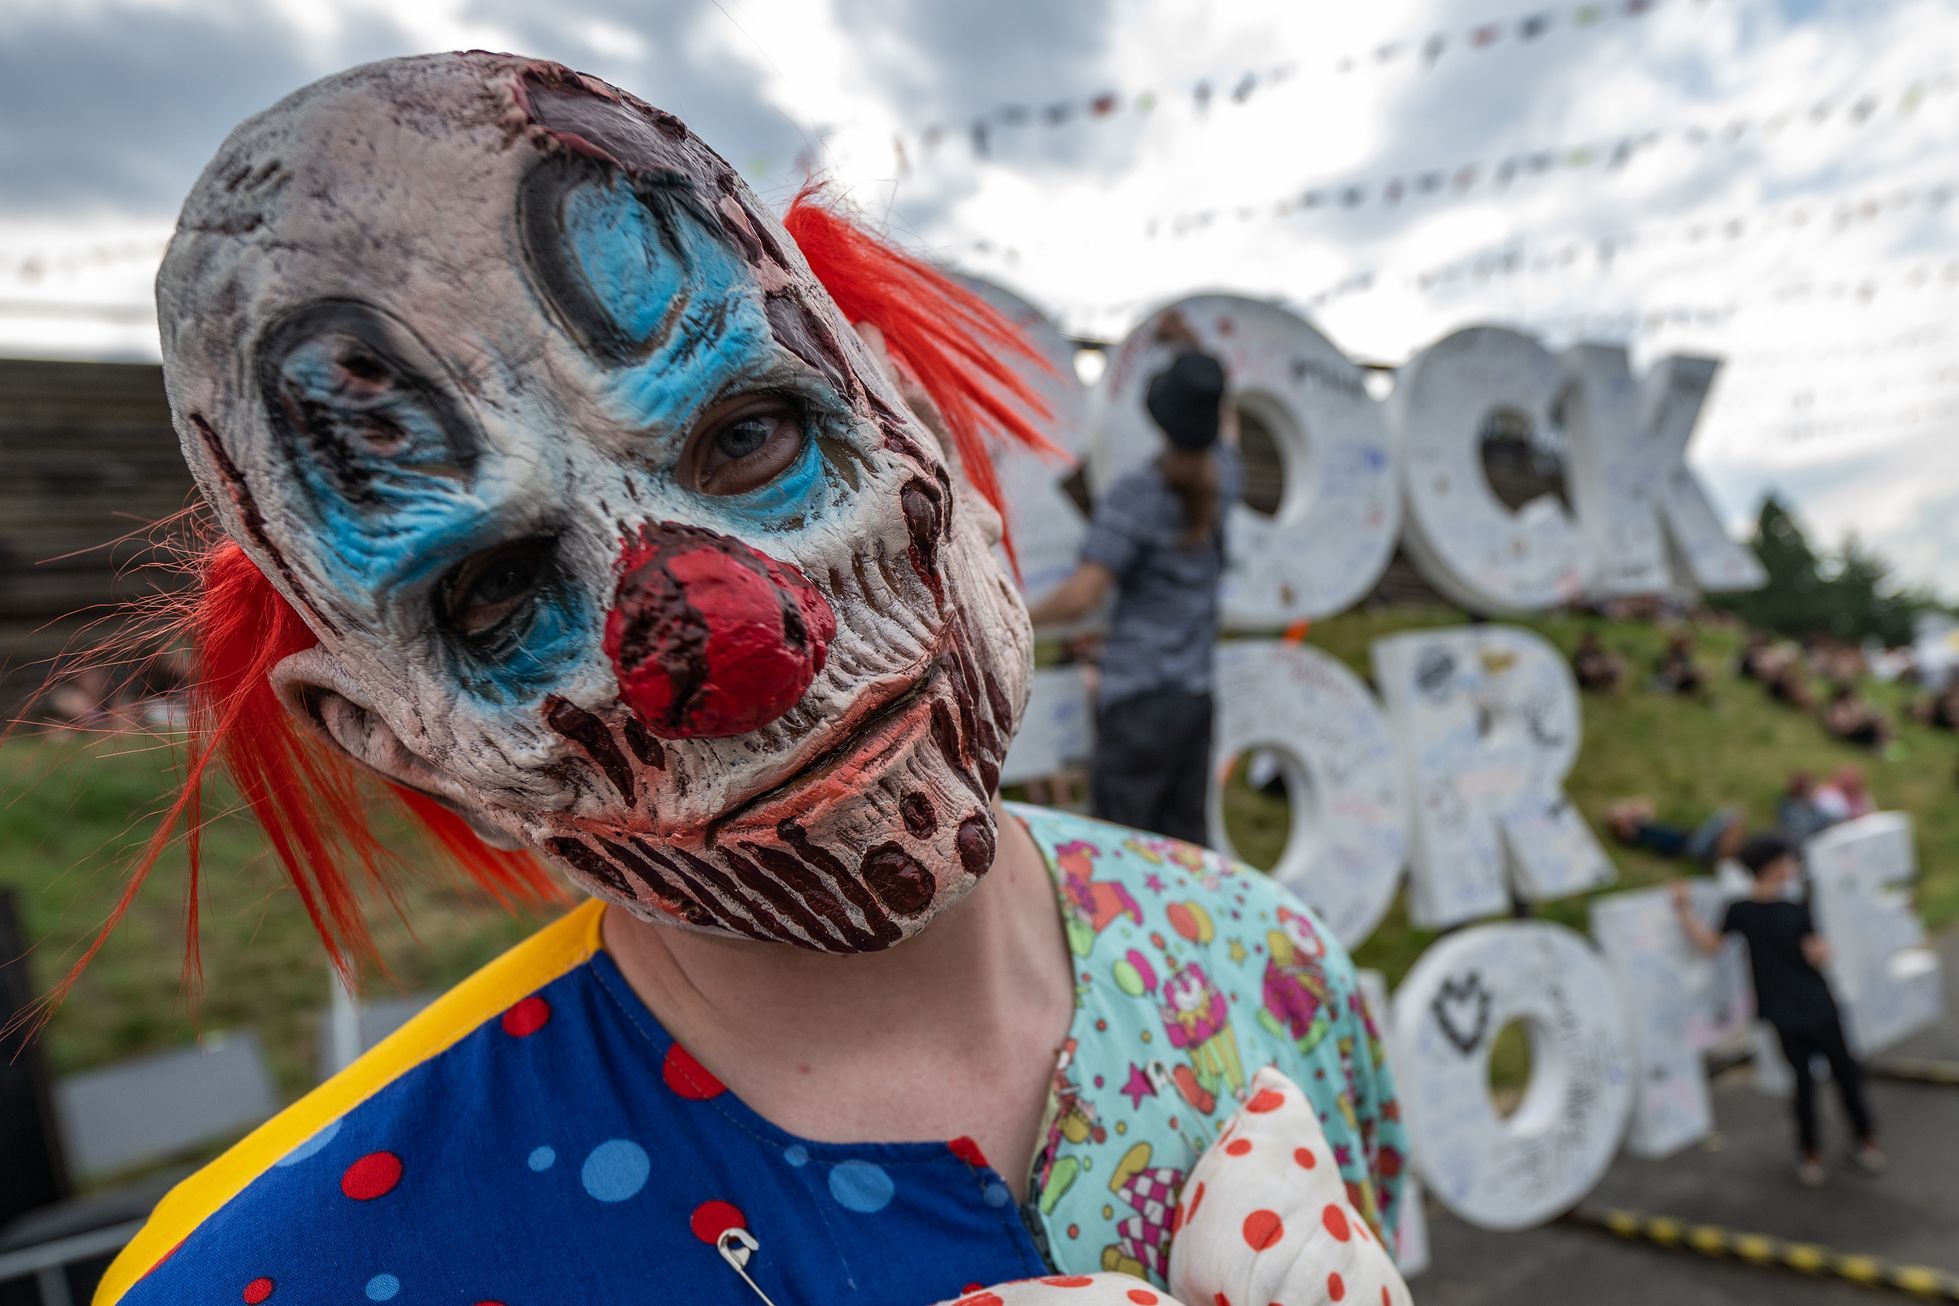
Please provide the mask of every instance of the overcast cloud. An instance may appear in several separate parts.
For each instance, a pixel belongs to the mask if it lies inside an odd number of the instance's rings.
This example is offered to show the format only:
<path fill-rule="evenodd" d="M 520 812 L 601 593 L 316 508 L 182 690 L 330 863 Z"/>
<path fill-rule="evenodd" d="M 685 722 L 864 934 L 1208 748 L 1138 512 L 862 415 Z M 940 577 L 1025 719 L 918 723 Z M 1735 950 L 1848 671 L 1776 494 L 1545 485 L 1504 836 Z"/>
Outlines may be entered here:
<path fill-rule="evenodd" d="M 1154 301 L 1197 289 L 1225 289 L 1290 300 L 1353 355 L 1393 361 L 1472 321 L 1516 322 L 1558 347 L 1582 335 L 1628 341 L 1641 363 L 1675 350 L 1720 354 L 1728 366 L 1692 455 L 1737 525 L 1770 487 L 1784 491 L 1823 542 L 1855 530 L 1919 581 L 1959 595 L 1959 203 L 1941 201 L 1959 182 L 1959 11 L 1947 0 L 1655 0 L 1636 17 L 1621 0 L 1378 0 L 1362 7 L 1242 0 L 1227 9 L 1154 0 L 641 0 L 446 0 L 376 3 L 0 0 L 0 354 L 154 358 L 148 283 L 178 202 L 229 127 L 316 75 L 383 55 L 472 46 L 522 50 L 587 68 L 681 114 L 772 197 L 787 197 L 811 159 L 905 240 L 1017 289 L 1075 331 L 1116 336 Z M 1243 72 L 1294 69 L 1233 98 Z M 1513 163 L 1536 152 L 1555 162 L 1537 175 Z M 1272 212 L 1311 189 L 1316 207 Z M 969 126 L 989 114 L 983 158 Z M 1116 95 L 1114 112 L 1087 111 L 1100 92 Z M 1065 125 L 1045 125 L 1056 104 L 1073 106 Z M 1204 210 L 1210 225 L 1170 235 Z"/>

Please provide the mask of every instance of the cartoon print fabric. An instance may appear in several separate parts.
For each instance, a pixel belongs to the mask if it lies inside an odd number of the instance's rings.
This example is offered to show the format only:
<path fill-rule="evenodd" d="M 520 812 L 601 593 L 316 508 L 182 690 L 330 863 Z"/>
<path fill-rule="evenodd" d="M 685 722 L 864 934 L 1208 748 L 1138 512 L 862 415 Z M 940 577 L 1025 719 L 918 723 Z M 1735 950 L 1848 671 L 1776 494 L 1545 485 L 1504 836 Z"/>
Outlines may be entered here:
<path fill-rule="evenodd" d="M 1060 1062 L 1027 1208 L 969 1140 L 832 1145 L 794 1137 L 752 1112 L 669 1037 L 601 949 L 597 901 L 534 937 L 174 1193 L 106 1279 L 100 1302 L 447 1303 L 759 1302 L 743 1276 L 778 1306 L 843 1299 L 912 1306 L 1027 1278 L 1118 1272 L 1166 1289 L 1177 1209 L 1198 1160 L 1269 1065 L 1296 1083 L 1326 1139 L 1322 1183 L 1336 1177 L 1368 1238 L 1390 1236 L 1404 1143 L 1392 1090 L 1348 960 L 1271 881 L 1188 846 L 1041 809 L 1012 806 L 1050 860 L 1080 982 L 1069 1045 Z M 743 1238 L 755 1245 L 736 1269 Z"/>
<path fill-rule="evenodd" d="M 1253 1073 L 1274 1065 L 1301 1088 L 1321 1123 L 1354 1207 L 1377 1235 L 1393 1238 L 1407 1145 L 1380 1037 L 1360 994 L 1350 960 L 1300 903 L 1265 877 L 1204 849 L 1082 818 L 1019 808 L 1056 870 L 1077 977 L 1078 1019 L 1056 1075 L 1047 1140 L 1037 1163 L 1035 1204 L 1054 1264 L 1075 1272 L 1118 1271 L 1165 1285 L 1172 1217 L 1190 1169 L 1244 1097 Z"/>
<path fill-rule="evenodd" d="M 1390 1255 L 1352 1205 L 1315 1111 L 1296 1085 L 1270 1066 L 1256 1073 L 1248 1100 L 1193 1168 L 1176 1209 L 1168 1275 L 1174 1298 L 1140 1286 L 1126 1274 L 1050 1275 L 970 1293 L 947 1306 L 1225 1306 L 1231 1303 L 1301 1306 L 1352 1301 L 1369 1306 L 1408 1306 L 1411 1296 Z"/>

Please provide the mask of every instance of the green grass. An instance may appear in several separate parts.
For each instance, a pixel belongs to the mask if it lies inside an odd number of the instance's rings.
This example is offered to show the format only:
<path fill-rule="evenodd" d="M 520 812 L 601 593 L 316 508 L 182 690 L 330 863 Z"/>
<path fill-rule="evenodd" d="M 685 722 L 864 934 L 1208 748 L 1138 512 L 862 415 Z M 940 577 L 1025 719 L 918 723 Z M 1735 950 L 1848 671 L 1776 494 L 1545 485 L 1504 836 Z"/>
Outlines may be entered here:
<path fill-rule="evenodd" d="M 58 1070 L 74 1070 L 189 1041 L 196 1031 L 251 1027 L 265 1043 L 282 1091 L 294 1096 L 312 1083 L 319 1014 L 329 1000 L 327 969 L 311 927 L 246 820 L 224 813 L 207 827 L 204 902 L 204 994 L 195 1019 L 180 984 L 185 864 L 176 851 L 165 858 L 118 931 L 49 1028 L 49 1051 Z M 1929 925 L 1959 921 L 1959 805 L 1951 802 L 1959 740 L 1905 722 L 1899 756 L 1882 760 L 1829 741 L 1814 720 L 1771 704 L 1756 686 L 1734 682 L 1729 674 L 1740 636 L 1717 629 L 1698 633 L 1701 655 L 1721 672 L 1712 707 L 1651 694 L 1642 686 L 1664 634 L 1651 626 L 1601 625 L 1607 643 L 1628 656 L 1634 682 L 1614 696 L 1586 696 L 1584 748 L 1568 792 L 1595 825 L 1608 800 L 1636 792 L 1652 796 L 1665 819 L 1692 821 L 1717 804 L 1740 804 L 1753 822 L 1766 824 L 1787 770 L 1863 764 L 1880 804 L 1915 815 L 1924 876 L 1918 900 Z M 37 986 L 51 986 L 95 930 L 119 890 L 125 869 L 171 789 L 173 761 L 168 751 L 127 738 L 86 742 L 21 734 L 0 747 L 0 883 L 21 891 L 33 950 L 27 960 Z M 535 927 L 537 919 L 513 919 L 464 891 L 412 876 L 400 892 L 413 932 L 381 901 L 370 912 L 390 975 L 372 983 L 379 992 L 437 989 L 454 982 Z M 1371 640 L 1410 628 L 1460 624 L 1451 611 L 1404 610 L 1344 616 L 1315 625 L 1311 640 L 1364 673 Z M 1283 836 L 1284 808 L 1262 795 L 1239 789 L 1228 796 L 1241 853 L 1269 864 Z M 1432 936 L 1409 927 L 1398 909 L 1357 954 L 1398 980 Z M 1674 874 L 1669 864 L 1615 847 L 1621 888 L 1657 882 Z M 1589 623 L 1555 616 L 1523 622 L 1566 650 Z M 1543 916 L 1584 928 L 1583 901 L 1545 904 Z M 1896 710 L 1903 692 L 1874 686 L 1872 695 Z"/>
<path fill-rule="evenodd" d="M 180 846 L 164 856 L 121 924 L 48 1027 L 47 1047 L 57 1072 L 80 1069 L 191 1041 L 199 1030 L 256 1029 L 281 1091 L 292 1098 L 315 1082 L 319 1017 L 331 997 L 325 955 L 309 921 L 248 818 L 225 811 L 206 825 L 201 899 L 203 991 L 194 1006 L 183 984 L 187 861 Z M 0 747 L 0 884 L 19 894 L 31 947 L 26 963 L 36 991 L 46 991 L 61 977 L 102 923 L 160 810 L 174 792 L 175 760 L 170 749 L 139 737 L 92 739 L 17 734 Z M 370 994 L 445 988 L 535 928 L 541 918 L 516 920 L 471 892 L 412 874 L 402 877 L 400 915 L 381 897 L 368 912 L 387 971 L 367 978 Z"/>

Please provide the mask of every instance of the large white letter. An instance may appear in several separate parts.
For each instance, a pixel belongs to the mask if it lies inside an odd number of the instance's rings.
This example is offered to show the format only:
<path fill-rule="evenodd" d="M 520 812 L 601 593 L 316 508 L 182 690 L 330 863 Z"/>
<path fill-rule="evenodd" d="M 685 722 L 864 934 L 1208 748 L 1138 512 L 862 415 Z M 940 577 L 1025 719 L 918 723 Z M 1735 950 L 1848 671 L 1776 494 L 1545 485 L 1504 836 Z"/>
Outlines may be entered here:
<path fill-rule="evenodd" d="M 1442 927 L 1508 910 L 1511 885 L 1529 899 L 1549 899 L 1611 883 L 1615 870 L 1583 819 L 1562 792 L 1562 782 L 1577 758 L 1581 728 L 1579 697 L 1570 670 L 1557 650 L 1534 633 L 1500 625 L 1392 635 L 1371 645 L 1375 675 L 1397 739 L 1414 823 L 1411 916 L 1419 926 Z"/>
<path fill-rule="evenodd" d="M 1086 762 L 1093 750 L 1093 715 L 1082 667 L 1073 665 L 1036 669 L 1032 680 L 1029 700 L 1001 768 L 1001 782 L 1011 785 L 1048 777 Z"/>
<path fill-rule="evenodd" d="M 1592 589 L 1599 594 L 1638 594 L 1663 590 L 1675 581 L 1667 544 L 1682 573 L 1677 579 L 1705 590 L 1757 589 L 1767 578 L 1754 554 L 1727 535 L 1704 487 L 1685 462 L 1686 449 L 1719 365 L 1714 359 L 1674 356 L 1654 366 L 1643 388 L 1635 385 L 1624 347 L 1583 343 L 1567 353 L 1566 425 L 1570 440 L 1568 467 L 1574 506 L 1600 568 Z"/>
<path fill-rule="evenodd" d="M 1364 386 L 1364 373 L 1313 327 L 1276 305 L 1232 296 L 1208 295 L 1185 299 L 1140 323 L 1113 353 L 1103 383 L 1106 403 L 1092 470 L 1098 494 L 1117 476 L 1159 454 L 1164 438 L 1144 408 L 1148 381 L 1176 352 L 1156 338 L 1165 313 L 1177 312 L 1225 366 L 1233 402 L 1274 436 L 1283 472 L 1285 493 L 1270 519 L 1238 504 L 1228 514 L 1227 566 L 1222 595 L 1222 617 L 1233 629 L 1274 630 L 1303 617 L 1331 616 L 1370 592 L 1392 555 L 1400 522 L 1392 450 L 1383 413 Z"/>
<path fill-rule="evenodd" d="M 1628 1149 L 1637 1156 L 1657 1159 L 1671 1154 L 1709 1134 L 1713 1124 L 1703 1053 L 1746 1029 L 1753 1009 L 1743 948 L 1738 938 L 1730 938 L 1716 957 L 1709 958 L 1687 944 L 1666 888 L 1652 888 L 1603 897 L 1591 902 L 1591 930 L 1620 986 L 1638 1063 L 1637 1089 Z M 1694 880 L 1690 886 L 1694 911 L 1711 926 L 1717 926 L 1729 898 L 1710 880 Z"/>
<path fill-rule="evenodd" d="M 1080 509 L 1060 486 L 1075 468 L 1063 460 L 1041 455 L 1017 444 L 995 443 L 994 455 L 1021 574 L 1021 592 L 1031 605 L 1047 595 L 1075 566 L 1087 523 Z M 1074 370 L 1075 345 L 1036 307 L 994 283 L 963 275 L 958 279 L 1023 329 L 1052 371 L 1033 367 L 1010 355 L 1005 358 L 1047 405 L 1052 418 L 1041 425 L 1052 442 L 1078 462 L 1086 458 L 1089 445 L 1089 393 Z"/>
<path fill-rule="evenodd" d="M 1805 844 L 1804 855 L 1811 881 L 1816 925 L 1832 946 L 1830 972 L 1853 1048 L 1867 1057 L 1938 1021 L 1943 1003 L 1938 955 L 1927 946 L 1922 925 L 1912 910 L 1907 887 L 1917 876 L 1910 817 L 1897 813 L 1877 813 L 1830 828 Z"/>
<path fill-rule="evenodd" d="M 1271 874 L 1306 899 L 1345 947 L 1355 948 L 1373 931 L 1392 904 L 1408 854 L 1408 819 L 1399 762 L 1388 723 L 1361 680 L 1336 659 L 1312 647 L 1271 641 L 1248 641 L 1223 645 L 1218 651 L 1216 757 L 1220 764 L 1211 789 L 1210 824 L 1213 846 L 1233 857 L 1223 816 L 1222 763 L 1258 750 L 1277 756 L 1287 781 L 1291 825 L 1285 847 Z"/>
<path fill-rule="evenodd" d="M 1579 934 L 1553 923 L 1531 922 L 1480 926 L 1443 938 L 1423 954 L 1394 997 L 1394 1065 L 1416 1167 L 1429 1188 L 1453 1214 L 1484 1229 L 1511 1230 L 1534 1226 L 1570 1208 L 1597 1183 L 1617 1150 L 1633 1103 L 1634 1060 L 1618 993 L 1610 971 Z M 1488 1062 L 1496 1035 L 1513 1021 L 1523 1021 L 1531 1047 L 1532 1073 L 1519 1105 L 1508 1117 L 1499 1114 L 1490 1094 Z"/>
<path fill-rule="evenodd" d="M 1575 522 L 1555 500 L 1544 496 L 1513 512 L 1495 496 L 1481 463 L 1482 439 L 1490 415 L 1505 411 L 1526 419 L 1534 430 L 1547 430 L 1563 383 L 1557 360 L 1533 340 L 1504 328 L 1471 326 L 1428 346 L 1403 369 L 1392 398 L 1407 516 L 1406 546 L 1426 577 L 1453 602 L 1478 612 L 1536 610 L 1581 597 L 1592 572 L 1592 558 Z"/>

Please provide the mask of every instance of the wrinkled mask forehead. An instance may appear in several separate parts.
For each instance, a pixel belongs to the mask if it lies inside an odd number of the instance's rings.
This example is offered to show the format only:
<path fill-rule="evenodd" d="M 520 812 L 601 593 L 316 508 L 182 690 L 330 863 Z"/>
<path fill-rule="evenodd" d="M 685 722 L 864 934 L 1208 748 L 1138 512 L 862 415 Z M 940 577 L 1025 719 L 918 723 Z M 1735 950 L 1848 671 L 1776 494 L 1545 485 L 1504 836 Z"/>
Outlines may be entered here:
<path fill-rule="evenodd" d="M 587 888 L 653 919 L 841 952 L 890 946 L 966 891 L 992 863 L 991 794 L 1028 682 L 1026 616 L 992 560 L 986 514 L 969 511 L 932 436 L 915 421 L 778 222 L 679 120 L 581 74 L 504 55 L 392 60 L 316 84 L 237 130 L 192 193 L 158 282 L 167 382 L 187 458 L 222 523 L 321 638 L 274 677 L 294 709 L 355 758 L 458 807 L 481 828 L 541 850 Z"/>
<path fill-rule="evenodd" d="M 313 87 L 240 128 L 208 170 L 187 207 L 158 285 L 168 381 L 193 468 L 229 528 L 326 632 L 385 619 L 373 599 L 379 590 L 445 563 L 510 477 L 562 477 L 584 440 L 659 460 L 648 433 L 674 430 L 721 391 L 775 372 L 825 384 L 827 403 L 873 417 L 862 351 L 778 223 L 726 164 L 673 117 L 552 64 L 454 57 L 375 64 Z"/>

